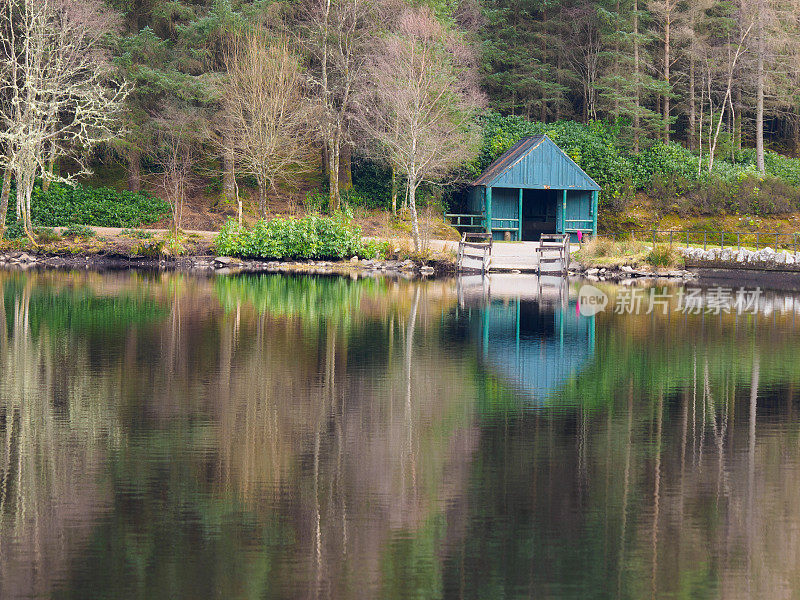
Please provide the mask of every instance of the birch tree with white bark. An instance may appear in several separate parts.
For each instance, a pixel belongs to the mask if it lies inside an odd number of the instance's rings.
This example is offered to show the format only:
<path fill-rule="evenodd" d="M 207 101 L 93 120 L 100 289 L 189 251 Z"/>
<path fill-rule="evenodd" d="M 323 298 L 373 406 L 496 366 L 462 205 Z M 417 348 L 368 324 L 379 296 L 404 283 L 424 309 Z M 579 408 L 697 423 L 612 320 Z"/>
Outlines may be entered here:
<path fill-rule="evenodd" d="M 5 0 L 0 9 L 0 69 L 3 75 L 0 85 L 0 144 L 5 150 L 0 166 L 12 172 L 16 185 L 17 211 L 21 218 L 27 238 L 34 241 L 31 217 L 31 199 L 36 178 L 69 182 L 78 176 L 89 173 L 87 161 L 88 152 L 94 145 L 113 139 L 118 125 L 118 117 L 128 91 L 128 85 L 113 80 L 113 72 L 104 43 L 104 36 L 116 26 L 115 15 L 96 0 Z M 70 159 L 71 171 L 69 176 L 56 175 L 48 166 L 59 159 Z"/>
<path fill-rule="evenodd" d="M 370 84 L 360 105 L 362 126 L 391 166 L 406 178 L 415 250 L 422 250 L 416 203 L 417 190 L 422 183 L 438 181 L 475 154 L 477 138 L 472 119 L 474 109 L 480 104 L 481 98 L 469 67 L 469 51 L 439 23 L 428 9 L 406 9 L 399 15 L 395 29 L 380 39 L 367 66 L 367 80 Z"/>
<path fill-rule="evenodd" d="M 352 146 L 351 131 L 356 109 L 355 104 L 359 85 L 364 81 L 364 68 L 369 42 L 375 34 L 374 5 L 367 0 L 309 0 L 306 9 L 304 42 L 312 57 L 311 68 L 307 74 L 314 99 L 315 116 L 319 136 L 324 148 L 329 186 L 331 211 L 338 210 L 340 202 L 340 177 L 342 150 Z"/>

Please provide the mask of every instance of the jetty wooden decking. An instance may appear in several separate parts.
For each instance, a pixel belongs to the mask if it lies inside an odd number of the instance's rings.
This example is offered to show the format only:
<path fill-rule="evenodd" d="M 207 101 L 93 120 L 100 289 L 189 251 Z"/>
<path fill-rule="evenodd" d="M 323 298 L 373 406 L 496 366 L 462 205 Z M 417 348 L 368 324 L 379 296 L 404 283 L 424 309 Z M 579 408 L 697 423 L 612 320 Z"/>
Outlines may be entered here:
<path fill-rule="evenodd" d="M 568 269 L 569 246 L 563 242 L 564 235 L 559 237 L 562 242 L 551 242 L 544 247 L 538 242 L 494 242 L 489 245 L 488 240 L 479 241 L 467 240 L 462 237 L 462 242 L 440 241 L 431 242 L 437 251 L 451 251 L 456 253 L 460 271 L 467 273 L 494 272 L 515 272 L 560 275 Z M 556 257 L 560 261 L 552 261 Z M 566 265 L 563 263 L 566 256 Z M 467 246 L 461 247 L 466 242 Z"/>

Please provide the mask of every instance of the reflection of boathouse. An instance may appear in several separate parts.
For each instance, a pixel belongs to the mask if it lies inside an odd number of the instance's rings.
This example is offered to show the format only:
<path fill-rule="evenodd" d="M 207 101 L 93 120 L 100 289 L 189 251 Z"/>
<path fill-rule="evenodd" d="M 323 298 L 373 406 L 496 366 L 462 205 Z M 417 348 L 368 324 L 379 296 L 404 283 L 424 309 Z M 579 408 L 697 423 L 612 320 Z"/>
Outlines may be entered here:
<path fill-rule="evenodd" d="M 595 341 L 595 318 L 580 315 L 576 307 L 576 299 L 569 300 L 566 285 L 559 289 L 546 286 L 537 296 L 532 294 L 498 297 L 494 293 L 481 303 L 476 296 L 461 303 L 460 317 L 468 321 L 470 330 L 480 349 L 480 359 L 485 368 L 530 400 L 542 402 L 580 372 L 593 356 Z"/>

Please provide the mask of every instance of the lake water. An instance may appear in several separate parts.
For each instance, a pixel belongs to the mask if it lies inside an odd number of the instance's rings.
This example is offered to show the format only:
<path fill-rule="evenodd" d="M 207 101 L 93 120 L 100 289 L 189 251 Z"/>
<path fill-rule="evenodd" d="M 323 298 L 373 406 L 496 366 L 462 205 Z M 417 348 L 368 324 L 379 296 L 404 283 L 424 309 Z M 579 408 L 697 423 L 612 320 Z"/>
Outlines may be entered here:
<path fill-rule="evenodd" d="M 198 278 L 173 273 L 0 273 L 0 598 L 108 599 L 295 598 L 788 598 L 800 596 L 800 329 L 800 297 L 767 291 L 733 307 L 719 304 L 732 290 L 643 289 L 635 311 L 630 288 L 601 287 L 607 308 L 592 316 L 578 284 L 564 286 L 511 279 L 408 282 L 270 276 Z"/>

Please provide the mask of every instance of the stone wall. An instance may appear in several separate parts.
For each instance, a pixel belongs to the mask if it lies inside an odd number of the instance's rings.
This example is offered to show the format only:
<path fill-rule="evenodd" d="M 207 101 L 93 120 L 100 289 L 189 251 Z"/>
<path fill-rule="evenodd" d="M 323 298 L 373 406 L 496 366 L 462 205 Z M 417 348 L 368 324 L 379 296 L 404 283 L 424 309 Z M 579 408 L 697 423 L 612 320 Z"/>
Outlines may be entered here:
<path fill-rule="evenodd" d="M 781 271 L 800 271 L 800 252 L 778 251 L 768 247 L 755 251 L 744 248 L 710 248 L 706 249 L 690 247 L 680 248 L 680 252 L 684 259 L 687 267 L 697 267 Z"/>

